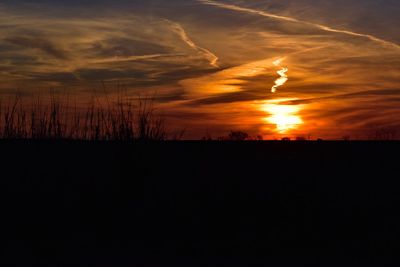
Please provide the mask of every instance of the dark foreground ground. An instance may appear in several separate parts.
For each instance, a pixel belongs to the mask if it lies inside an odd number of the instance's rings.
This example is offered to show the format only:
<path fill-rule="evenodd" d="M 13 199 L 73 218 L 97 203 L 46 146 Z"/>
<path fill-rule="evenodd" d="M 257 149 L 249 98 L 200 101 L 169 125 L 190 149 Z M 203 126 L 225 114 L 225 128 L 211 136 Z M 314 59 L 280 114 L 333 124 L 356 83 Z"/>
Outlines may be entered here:
<path fill-rule="evenodd" d="M 188 142 L 132 144 L 65 142 L 0 142 L 1 163 L 1 239 L 5 246 L 2 266 L 233 266 L 398 266 L 400 238 L 400 163 L 399 159 L 400 143 L 324 142 L 186 143 Z"/>

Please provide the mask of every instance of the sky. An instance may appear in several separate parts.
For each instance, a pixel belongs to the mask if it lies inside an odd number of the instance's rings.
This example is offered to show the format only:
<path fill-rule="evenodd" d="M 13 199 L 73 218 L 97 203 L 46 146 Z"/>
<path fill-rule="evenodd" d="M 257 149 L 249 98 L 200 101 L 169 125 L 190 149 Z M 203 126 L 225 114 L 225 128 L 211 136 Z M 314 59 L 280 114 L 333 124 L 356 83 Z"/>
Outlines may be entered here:
<path fill-rule="evenodd" d="M 224 0 L 209 1 L 205 0 L 151 0 L 145 1 L 111 0 L 73 0 L 9 1 L 0 2 L 0 96 L 17 92 L 31 93 L 48 88 L 63 88 L 71 94 L 84 98 L 91 92 L 101 89 L 103 82 L 111 93 L 122 87 L 127 92 L 126 97 L 134 98 L 140 95 L 155 95 L 158 108 L 166 117 L 170 127 L 185 129 L 187 138 L 200 138 L 206 135 L 221 136 L 232 130 L 240 130 L 267 138 L 280 138 L 284 136 L 302 136 L 331 139 L 344 137 L 363 138 L 380 129 L 400 129 L 400 32 L 399 23 L 400 3 L 396 0 Z"/>

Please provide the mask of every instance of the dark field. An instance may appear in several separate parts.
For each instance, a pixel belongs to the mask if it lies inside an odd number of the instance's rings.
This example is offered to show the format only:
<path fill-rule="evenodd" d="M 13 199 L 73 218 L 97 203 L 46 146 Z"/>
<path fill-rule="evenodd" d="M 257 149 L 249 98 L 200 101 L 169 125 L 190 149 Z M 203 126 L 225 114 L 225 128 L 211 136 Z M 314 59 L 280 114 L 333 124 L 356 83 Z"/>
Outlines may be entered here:
<path fill-rule="evenodd" d="M 3 260 L 8 262 L 1 266 L 343 266 L 396 266 L 400 229 L 399 204 L 400 142 L 178 142 L 138 143 L 50 141 L 4 141 L 0 143 L 1 159 L 1 183 L 2 239 L 5 244 Z"/>

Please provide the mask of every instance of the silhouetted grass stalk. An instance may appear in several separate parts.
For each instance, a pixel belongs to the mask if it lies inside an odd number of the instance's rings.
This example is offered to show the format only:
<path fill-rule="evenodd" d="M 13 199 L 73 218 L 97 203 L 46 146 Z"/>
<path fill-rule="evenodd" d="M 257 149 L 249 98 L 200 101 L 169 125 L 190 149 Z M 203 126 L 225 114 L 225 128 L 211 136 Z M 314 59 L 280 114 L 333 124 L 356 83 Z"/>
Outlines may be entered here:
<path fill-rule="evenodd" d="M 107 141 L 161 140 L 168 139 L 165 123 L 162 117 L 156 114 L 152 100 L 140 98 L 136 101 L 125 100 L 120 97 L 115 101 L 110 101 L 108 98 L 105 104 L 99 101 L 94 101 L 88 106 L 84 108 L 78 108 L 75 102 L 73 109 L 69 104 L 69 100 L 63 100 L 58 96 L 51 94 L 49 101 L 43 101 L 39 98 L 34 100 L 26 101 L 22 97 L 17 96 L 6 103 L 0 101 L 0 139 L 24 139 L 47 140 L 59 139 L 76 140 Z"/>

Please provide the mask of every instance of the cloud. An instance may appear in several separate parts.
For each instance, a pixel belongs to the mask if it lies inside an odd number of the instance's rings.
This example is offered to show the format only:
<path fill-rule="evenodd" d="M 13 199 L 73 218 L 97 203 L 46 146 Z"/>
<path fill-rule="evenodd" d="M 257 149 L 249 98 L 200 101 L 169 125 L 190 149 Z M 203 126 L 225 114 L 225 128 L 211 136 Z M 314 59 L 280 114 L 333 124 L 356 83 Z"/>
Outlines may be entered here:
<path fill-rule="evenodd" d="M 90 62 L 94 64 L 98 64 L 115 63 L 131 62 L 136 61 L 143 61 L 147 60 L 163 58 L 174 57 L 179 56 L 179 54 L 154 54 L 152 55 L 130 56 L 120 57 L 103 58 L 99 59 L 95 59 L 91 61 Z"/>
<path fill-rule="evenodd" d="M 196 50 L 204 56 L 209 62 L 211 66 L 215 68 L 219 68 L 218 63 L 218 57 L 210 51 L 209 50 L 202 47 L 201 47 L 195 43 L 193 41 L 188 35 L 181 25 L 177 23 L 169 21 L 168 21 L 171 25 L 174 31 L 176 31 L 184 42 L 189 46 Z"/>
<path fill-rule="evenodd" d="M 273 14 L 265 11 L 248 8 L 230 4 L 226 4 L 215 1 L 209 0 L 197 0 L 201 3 L 206 5 L 210 5 L 226 9 L 258 15 L 270 18 L 284 21 L 288 22 L 297 23 L 303 24 L 308 26 L 312 26 L 324 31 L 329 32 L 338 33 L 347 35 L 359 37 L 366 38 L 370 40 L 381 44 L 385 46 L 391 47 L 400 50 L 400 45 L 377 37 L 372 35 L 355 32 L 348 30 L 343 30 L 320 24 L 297 19 L 291 17 Z"/>
<path fill-rule="evenodd" d="M 106 16 L 92 19 L 84 18 L 57 18 L 26 15 L 22 17 L 11 12 L 0 20 L 7 22 L 0 29 L 0 55 L 2 59 L 0 76 L 8 80 L 2 86 L 10 87 L 13 83 L 29 87 L 49 86 L 49 77 L 54 77 L 51 86 L 76 86 L 76 79 L 80 80 L 82 88 L 95 80 L 124 81 L 132 87 L 136 85 L 147 86 L 161 85 L 178 79 L 191 77 L 195 73 L 207 73 L 210 69 L 209 65 L 216 66 L 217 57 L 209 51 L 194 43 L 180 25 L 171 21 L 166 24 L 164 18 L 131 15 L 122 17 Z M 59 73 L 69 73 L 68 77 L 75 77 L 75 79 L 67 79 Z"/>
<path fill-rule="evenodd" d="M 15 37 L 11 37 L 4 39 L 4 41 L 12 44 L 20 46 L 24 48 L 30 48 L 37 49 L 55 58 L 64 60 L 68 58 L 68 53 L 60 49 L 54 44 L 48 40 L 35 37 L 22 37 L 24 36 L 18 37 L 19 36 Z"/>
<path fill-rule="evenodd" d="M 282 104 L 287 105 L 294 105 L 307 104 L 324 101 L 327 100 L 343 100 L 353 98 L 358 98 L 374 96 L 399 96 L 400 98 L 400 89 L 380 89 L 378 90 L 368 90 L 342 94 L 331 95 L 322 97 L 310 98 L 291 100 L 282 102 Z M 394 98 L 392 99 L 396 99 L 398 98 Z"/>

